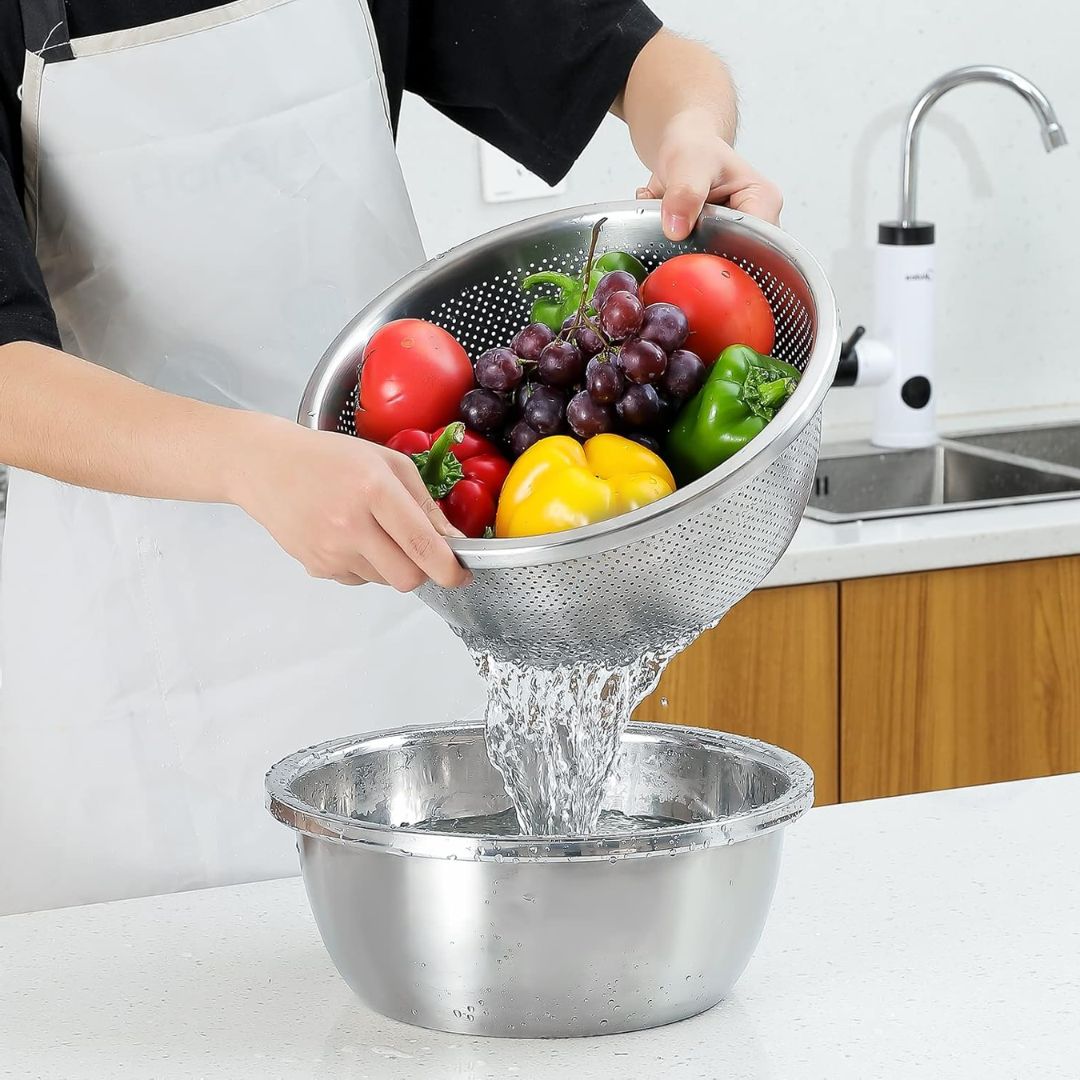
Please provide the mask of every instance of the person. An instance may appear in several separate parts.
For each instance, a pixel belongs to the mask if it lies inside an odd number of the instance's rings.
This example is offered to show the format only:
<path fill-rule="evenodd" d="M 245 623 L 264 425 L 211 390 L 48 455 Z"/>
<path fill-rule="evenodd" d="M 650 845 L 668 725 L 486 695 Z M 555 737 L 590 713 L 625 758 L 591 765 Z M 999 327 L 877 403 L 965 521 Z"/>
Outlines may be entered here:
<path fill-rule="evenodd" d="M 454 534 L 406 458 L 364 440 L 301 428 L 293 420 L 307 377 L 332 338 L 366 302 L 425 258 L 393 145 L 403 89 L 412 91 L 552 184 L 565 174 L 609 110 L 623 119 L 650 178 L 638 195 L 662 199 L 665 232 L 682 239 L 708 200 L 777 221 L 780 194 L 733 151 L 737 98 L 726 66 L 705 48 L 668 32 L 640 0 L 368 0 L 0 0 L 0 459 L 11 466 L 0 606 L 4 623 L 0 720 L 0 819 L 5 839 L 0 914 L 258 879 L 296 872 L 289 838 L 262 809 L 261 776 L 276 757 L 324 738 L 399 724 L 458 718 L 483 700 L 464 650 L 411 592 L 427 578 L 451 588 L 468 581 L 445 539 Z M 344 590 L 336 585 L 389 584 L 389 589 Z"/>

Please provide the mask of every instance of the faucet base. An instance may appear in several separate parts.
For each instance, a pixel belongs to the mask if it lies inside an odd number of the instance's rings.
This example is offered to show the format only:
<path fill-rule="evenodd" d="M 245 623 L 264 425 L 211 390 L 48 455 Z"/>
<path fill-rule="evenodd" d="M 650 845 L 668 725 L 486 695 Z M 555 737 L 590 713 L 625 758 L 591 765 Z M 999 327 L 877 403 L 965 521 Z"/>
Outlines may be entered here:
<path fill-rule="evenodd" d="M 887 348 L 893 359 L 892 369 L 879 388 L 872 440 L 875 446 L 909 448 L 932 445 L 937 439 L 934 393 L 934 342 L 935 252 L 933 225 L 924 222 L 910 228 L 885 222 L 878 234 L 899 242 L 878 242 L 875 263 L 875 335 Z M 931 238 L 923 243 L 915 242 L 919 236 Z"/>

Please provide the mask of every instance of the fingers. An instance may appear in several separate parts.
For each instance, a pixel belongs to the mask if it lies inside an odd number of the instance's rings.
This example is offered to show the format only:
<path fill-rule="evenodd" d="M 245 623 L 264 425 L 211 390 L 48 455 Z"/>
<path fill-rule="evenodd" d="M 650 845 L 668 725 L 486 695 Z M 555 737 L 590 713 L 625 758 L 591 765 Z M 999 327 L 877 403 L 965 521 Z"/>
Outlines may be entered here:
<path fill-rule="evenodd" d="M 376 524 L 369 534 L 365 536 L 364 549 L 364 556 L 366 560 L 387 585 L 399 592 L 405 593 L 416 591 L 429 577 L 406 553 L 398 539 L 389 534 Z"/>
<path fill-rule="evenodd" d="M 387 583 L 372 569 L 370 576 L 353 573 L 342 573 L 334 575 L 332 580 L 340 584 L 348 586 L 357 586 L 369 584 L 381 584 L 385 585 Z"/>
<path fill-rule="evenodd" d="M 783 202 L 782 195 L 776 186 L 766 181 L 751 183 L 737 191 L 728 198 L 728 204 L 734 209 L 762 219 L 779 226 Z"/>
<path fill-rule="evenodd" d="M 666 236 L 673 241 L 683 240 L 689 235 L 713 187 L 713 181 L 709 163 L 701 161 L 699 155 L 688 150 L 674 154 L 666 170 L 661 210 L 662 227 Z"/>
<path fill-rule="evenodd" d="M 388 585 L 383 577 L 364 556 L 356 556 L 352 561 L 351 569 L 347 571 L 342 571 L 333 575 L 333 580 L 344 585 L 355 586 L 369 584 Z"/>
<path fill-rule="evenodd" d="M 442 535 L 405 485 L 397 482 L 396 473 L 391 472 L 390 481 L 381 497 L 373 502 L 372 511 L 374 518 L 397 550 L 398 558 L 387 552 L 384 544 L 376 543 L 374 549 L 364 553 L 390 584 L 402 591 L 412 591 L 428 578 L 446 588 L 457 588 L 469 583 L 471 576 L 460 564 Z"/>
<path fill-rule="evenodd" d="M 428 492 L 410 459 L 369 442 L 332 432 L 310 431 L 288 423 L 272 429 L 284 443 L 284 450 L 259 458 L 272 480 L 255 485 L 244 507 L 313 578 L 331 579 L 349 587 L 375 581 L 409 593 L 430 579 L 445 587 L 463 586 L 472 580 L 447 543 L 446 536 L 459 536 Z"/>
<path fill-rule="evenodd" d="M 396 455 L 390 461 L 392 471 L 400 480 L 435 528 L 442 536 L 458 538 L 464 538 L 464 534 L 451 525 L 436 501 L 432 498 L 417 469 L 413 462 L 402 455 Z"/>
<path fill-rule="evenodd" d="M 653 174 L 647 184 L 637 189 L 637 199 L 662 199 L 662 222 L 665 233 L 672 240 L 683 240 L 689 235 L 705 203 L 720 204 L 778 225 L 784 201 L 778 188 L 754 169 L 725 143 L 704 146 L 686 144 L 670 155 L 659 174 Z"/>
<path fill-rule="evenodd" d="M 663 185 L 653 175 L 647 184 L 637 189 L 635 196 L 638 200 L 650 200 L 661 199 L 663 192 Z"/>

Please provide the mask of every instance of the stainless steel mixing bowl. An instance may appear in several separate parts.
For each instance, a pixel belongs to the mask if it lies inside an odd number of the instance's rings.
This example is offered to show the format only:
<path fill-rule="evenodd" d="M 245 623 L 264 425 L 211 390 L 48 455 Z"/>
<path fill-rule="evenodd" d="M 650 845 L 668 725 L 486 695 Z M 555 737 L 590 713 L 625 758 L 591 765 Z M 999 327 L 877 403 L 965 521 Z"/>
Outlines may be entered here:
<path fill-rule="evenodd" d="M 667 725 L 629 724 L 605 805 L 611 809 L 686 823 L 634 834 L 575 838 L 486 836 L 416 830 L 416 823 L 493 814 L 510 808 L 500 777 L 488 760 L 482 724 L 468 723 L 388 731 L 324 744 L 285 758 L 267 773 L 267 807 L 277 819 L 295 829 L 305 886 L 323 941 L 342 976 L 369 1007 L 398 1020 L 446 1031 L 509 1037 L 585 1036 L 653 1027 L 686 1018 L 714 1006 L 735 984 L 759 941 L 777 879 L 784 827 L 812 805 L 813 777 L 808 765 L 790 753 L 747 738 Z"/>

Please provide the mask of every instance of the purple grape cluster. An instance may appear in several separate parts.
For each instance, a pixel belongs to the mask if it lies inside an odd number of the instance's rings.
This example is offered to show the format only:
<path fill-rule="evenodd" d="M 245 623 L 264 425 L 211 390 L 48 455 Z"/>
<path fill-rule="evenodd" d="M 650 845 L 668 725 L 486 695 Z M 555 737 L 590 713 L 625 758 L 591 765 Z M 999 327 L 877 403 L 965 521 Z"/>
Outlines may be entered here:
<path fill-rule="evenodd" d="M 477 433 L 502 441 L 514 459 L 542 437 L 568 433 L 583 441 L 605 432 L 616 432 L 658 451 L 661 438 L 670 427 L 681 405 L 700 389 L 708 369 L 697 355 L 683 347 L 690 331 L 683 311 L 670 303 L 643 304 L 635 277 L 621 270 L 605 274 L 595 289 L 589 312 L 569 317 L 558 334 L 539 322 L 521 329 L 508 346 L 489 349 L 475 361 L 476 388 L 464 396 L 460 416 Z"/>

